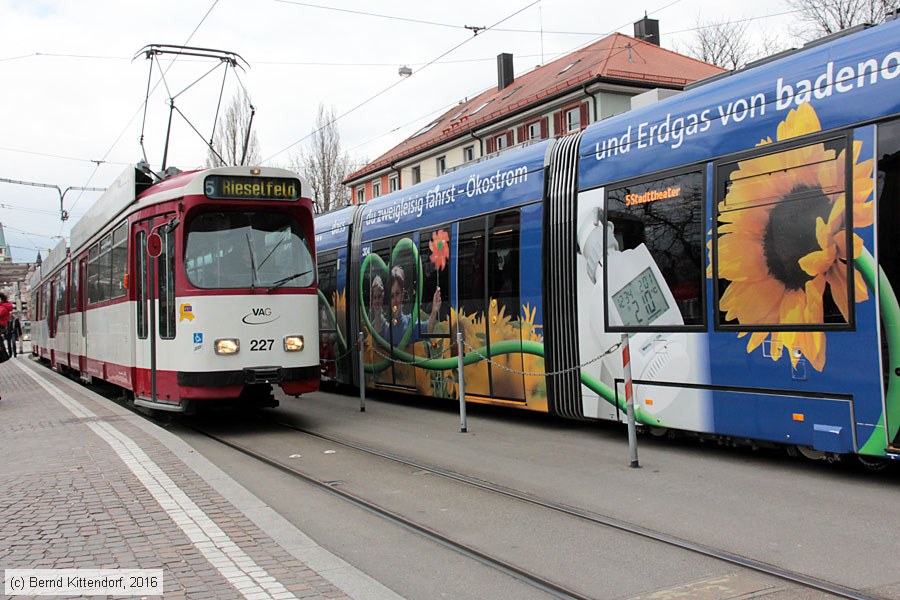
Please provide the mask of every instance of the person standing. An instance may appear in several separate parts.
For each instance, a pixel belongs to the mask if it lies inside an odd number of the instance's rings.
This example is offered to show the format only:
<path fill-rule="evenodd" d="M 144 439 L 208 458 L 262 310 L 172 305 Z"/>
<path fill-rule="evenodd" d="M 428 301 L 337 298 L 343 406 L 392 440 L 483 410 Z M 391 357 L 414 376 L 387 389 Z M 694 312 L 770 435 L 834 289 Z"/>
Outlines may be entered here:
<path fill-rule="evenodd" d="M 13 305 L 8 300 L 8 296 L 4 293 L 0 292 L 0 331 L 5 331 L 8 326 L 13 310 Z M 2 399 L 1 395 L 0 399 Z"/>
<path fill-rule="evenodd" d="M 11 357 L 16 357 L 18 352 L 18 345 L 17 343 L 22 334 L 22 330 L 20 321 L 17 315 L 11 314 L 7 328 L 7 348 L 8 352 Z"/>

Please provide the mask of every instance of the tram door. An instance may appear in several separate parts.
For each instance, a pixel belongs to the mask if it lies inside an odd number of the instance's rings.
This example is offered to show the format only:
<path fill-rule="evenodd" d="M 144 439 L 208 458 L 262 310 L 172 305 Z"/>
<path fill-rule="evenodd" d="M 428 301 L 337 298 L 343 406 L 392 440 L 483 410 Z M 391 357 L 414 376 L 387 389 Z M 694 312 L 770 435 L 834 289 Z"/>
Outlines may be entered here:
<path fill-rule="evenodd" d="M 878 261 L 880 269 L 895 292 L 900 296 L 900 242 L 896 234 L 896 225 L 900 220 L 900 120 L 895 120 L 878 126 L 878 176 L 879 184 L 876 190 L 877 199 L 878 233 Z M 894 448 L 900 448 L 900 404 L 897 391 L 890 388 L 900 386 L 900 357 L 891 356 L 888 340 L 900 338 L 900 332 L 886 330 L 887 325 L 882 327 L 882 360 L 884 367 L 884 383 L 886 398 L 886 418 L 885 425 L 888 443 Z"/>
<path fill-rule="evenodd" d="M 74 286 L 78 299 L 77 309 L 79 315 L 80 323 L 77 328 L 80 332 L 79 341 L 79 360 L 78 369 L 86 378 L 88 349 L 87 348 L 87 330 L 86 326 L 87 318 L 88 294 L 87 275 L 87 258 L 80 258 L 78 265 L 78 285 Z"/>
<path fill-rule="evenodd" d="M 492 356 L 492 361 L 480 361 L 465 367 L 466 393 L 520 402 L 526 401 L 521 350 L 520 306 L 519 211 L 510 211 L 461 222 L 459 228 L 458 271 L 460 275 L 458 285 L 460 312 L 466 316 L 467 343 L 477 347 L 496 347 L 502 343 L 510 351 Z"/>
<path fill-rule="evenodd" d="M 137 222 L 132 228 L 135 273 L 134 352 L 135 374 L 135 394 L 139 399 L 170 404 L 179 402 L 177 398 L 172 398 L 171 380 L 167 383 L 168 389 L 162 390 L 157 372 L 164 370 L 172 371 L 176 359 L 171 356 L 171 343 L 175 336 L 175 236 L 174 229 L 163 227 L 172 220 L 174 215 L 170 213 Z"/>
<path fill-rule="evenodd" d="M 466 341 L 470 346 L 483 347 L 487 341 L 487 333 L 486 320 L 487 290 L 485 266 L 487 238 L 484 217 L 478 217 L 460 223 L 458 236 L 457 271 L 460 275 L 458 279 L 458 297 L 461 328 L 471 330 L 472 334 L 466 333 Z M 466 393 L 483 396 L 490 396 L 490 385 L 488 363 L 484 361 L 479 361 L 464 367 L 465 387 Z M 463 327 L 464 320 L 469 322 Z"/>
<path fill-rule="evenodd" d="M 136 223 L 132 227 L 132 246 L 134 250 L 134 282 L 133 291 L 135 303 L 134 324 L 132 338 L 134 342 L 133 346 L 134 364 L 135 368 L 132 378 L 134 385 L 134 392 L 137 397 L 150 398 L 151 388 L 149 376 L 150 356 L 148 305 L 151 286 L 147 241 L 152 223 L 151 219 Z"/>

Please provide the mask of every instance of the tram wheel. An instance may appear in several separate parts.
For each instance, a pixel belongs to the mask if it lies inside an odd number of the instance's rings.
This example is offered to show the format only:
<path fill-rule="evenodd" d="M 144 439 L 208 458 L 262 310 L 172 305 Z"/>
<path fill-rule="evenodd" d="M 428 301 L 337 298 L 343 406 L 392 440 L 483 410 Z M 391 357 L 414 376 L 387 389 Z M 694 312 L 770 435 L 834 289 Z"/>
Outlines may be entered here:
<path fill-rule="evenodd" d="M 815 449 L 808 446 L 796 445 L 794 447 L 799 455 L 807 459 L 816 461 L 825 459 L 827 455 L 827 452 Z"/>
<path fill-rule="evenodd" d="M 657 427 L 651 426 L 647 428 L 651 435 L 655 437 L 662 437 L 666 435 L 669 431 L 669 429 L 665 427 Z"/>
<path fill-rule="evenodd" d="M 889 462 L 886 460 L 881 458 L 862 455 L 857 455 L 857 460 L 867 471 L 874 472 L 880 472 L 884 470 L 889 466 Z"/>

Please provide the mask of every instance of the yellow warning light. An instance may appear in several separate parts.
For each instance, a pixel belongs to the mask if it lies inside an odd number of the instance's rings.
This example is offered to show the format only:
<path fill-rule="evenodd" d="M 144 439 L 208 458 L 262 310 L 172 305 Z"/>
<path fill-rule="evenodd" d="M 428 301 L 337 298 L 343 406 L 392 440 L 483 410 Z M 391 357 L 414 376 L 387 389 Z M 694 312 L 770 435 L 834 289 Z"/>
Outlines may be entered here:
<path fill-rule="evenodd" d="M 645 405 L 653 405 L 654 401 L 652 400 L 654 399 L 648 398 L 644 400 Z"/>
<path fill-rule="evenodd" d="M 794 413 L 793 416 L 793 420 L 796 421 L 803 422 L 805 419 L 805 415 L 801 413 Z"/>
<path fill-rule="evenodd" d="M 253 175 L 259 175 L 261 172 L 259 168 L 251 168 L 249 172 Z"/>

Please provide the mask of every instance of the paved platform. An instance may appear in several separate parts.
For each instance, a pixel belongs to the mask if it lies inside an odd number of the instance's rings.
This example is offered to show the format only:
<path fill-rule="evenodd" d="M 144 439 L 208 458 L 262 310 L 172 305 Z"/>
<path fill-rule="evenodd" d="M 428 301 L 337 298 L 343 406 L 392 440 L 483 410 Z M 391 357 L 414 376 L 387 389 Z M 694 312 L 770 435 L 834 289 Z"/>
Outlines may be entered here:
<path fill-rule="evenodd" d="M 165 598 L 234 598 L 398 600 L 399 596 L 321 547 L 172 434 L 21 354 L 0 367 L 0 572 L 9 569 L 163 569 Z"/>

